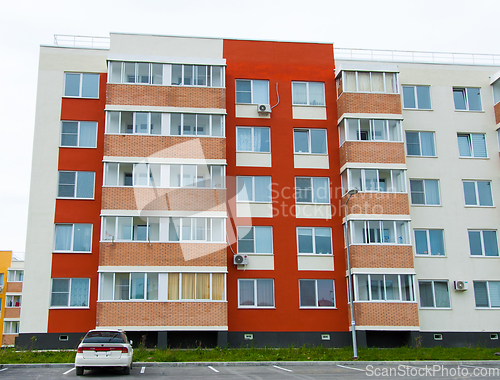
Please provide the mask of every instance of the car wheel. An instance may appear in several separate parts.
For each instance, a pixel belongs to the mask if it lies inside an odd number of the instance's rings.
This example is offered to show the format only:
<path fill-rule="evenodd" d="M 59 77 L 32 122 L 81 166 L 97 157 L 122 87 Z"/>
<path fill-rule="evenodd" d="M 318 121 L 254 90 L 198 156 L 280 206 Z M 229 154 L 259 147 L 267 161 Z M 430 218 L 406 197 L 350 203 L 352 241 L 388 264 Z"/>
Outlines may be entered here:
<path fill-rule="evenodd" d="M 124 367 L 123 370 L 123 374 L 126 375 L 130 375 L 131 370 L 131 366 L 127 366 L 129 367 Z"/>
<path fill-rule="evenodd" d="M 76 375 L 79 376 L 83 376 L 84 374 L 84 368 L 82 367 L 76 367 Z"/>

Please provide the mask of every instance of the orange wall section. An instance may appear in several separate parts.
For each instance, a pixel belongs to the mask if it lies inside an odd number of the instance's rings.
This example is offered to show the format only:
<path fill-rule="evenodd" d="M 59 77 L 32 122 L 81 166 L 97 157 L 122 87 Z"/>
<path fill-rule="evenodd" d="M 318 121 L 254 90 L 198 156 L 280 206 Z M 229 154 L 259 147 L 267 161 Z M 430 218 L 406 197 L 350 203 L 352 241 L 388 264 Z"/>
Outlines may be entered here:
<path fill-rule="evenodd" d="M 98 121 L 97 148 L 60 148 L 58 170 L 95 171 L 94 200 L 60 199 L 56 200 L 54 223 L 92 223 L 92 253 L 73 253 L 69 254 L 61 253 L 54 253 L 52 257 L 52 278 L 90 278 L 90 294 L 89 309 L 49 309 L 48 333 L 56 333 L 85 332 L 96 326 L 96 307 L 98 283 L 98 277 L 97 273 L 99 256 L 100 218 L 103 170 L 102 160 L 104 148 L 104 135 L 105 115 L 104 110 L 106 98 L 106 82 L 107 74 L 101 73 L 100 80 L 99 99 L 62 98 L 61 120 L 88 121 Z"/>
<path fill-rule="evenodd" d="M 230 214 L 236 209 L 234 177 L 238 175 L 272 176 L 273 190 L 290 189 L 273 199 L 273 206 L 280 211 L 274 218 L 252 218 L 251 225 L 273 226 L 274 271 L 264 270 L 239 270 L 232 264 L 233 252 L 228 248 L 228 277 L 227 286 L 229 331 L 251 332 L 256 331 L 348 331 L 348 323 L 343 233 L 340 215 L 337 209 L 341 193 L 334 190 L 340 187 L 337 118 L 333 49 L 331 44 L 294 43 L 224 40 L 224 57 L 226 61 L 227 112 L 226 125 L 228 196 L 229 218 L 227 228 L 230 236 L 230 230 L 236 231 L 236 226 L 248 226 L 249 222 Z M 297 219 L 287 213 L 295 204 L 293 193 L 295 176 L 313 176 L 330 177 L 332 211 L 333 220 L 308 219 Z M 323 226 L 332 228 L 335 271 L 298 271 L 296 231 L 297 226 Z M 272 168 L 236 167 L 236 126 L 271 126 L 271 148 Z M 295 169 L 293 153 L 293 128 L 326 128 L 328 133 L 329 169 Z M 235 79 L 256 79 L 269 80 L 270 104 L 275 105 L 278 101 L 276 86 L 278 82 L 279 103 L 272 111 L 270 119 L 258 118 L 235 118 Z M 327 120 L 300 120 L 292 118 L 292 81 L 314 81 L 325 82 Z M 275 309 L 238 309 L 237 281 L 241 278 L 274 278 L 275 292 Z M 335 302 L 338 309 L 299 309 L 299 279 L 335 279 Z M 237 248 L 236 242 L 231 248 L 236 252 Z"/>

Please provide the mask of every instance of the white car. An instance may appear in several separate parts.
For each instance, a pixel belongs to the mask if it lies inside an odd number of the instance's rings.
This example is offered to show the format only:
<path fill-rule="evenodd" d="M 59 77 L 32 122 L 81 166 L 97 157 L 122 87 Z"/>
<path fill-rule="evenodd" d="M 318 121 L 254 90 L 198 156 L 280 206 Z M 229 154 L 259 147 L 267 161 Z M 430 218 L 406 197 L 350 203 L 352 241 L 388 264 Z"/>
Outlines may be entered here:
<path fill-rule="evenodd" d="M 75 359 L 76 376 L 83 376 L 84 370 L 99 367 L 118 367 L 123 369 L 124 374 L 129 375 L 132 366 L 133 356 L 132 341 L 128 340 L 124 332 L 120 330 L 91 330 L 86 335 L 78 347 Z"/>

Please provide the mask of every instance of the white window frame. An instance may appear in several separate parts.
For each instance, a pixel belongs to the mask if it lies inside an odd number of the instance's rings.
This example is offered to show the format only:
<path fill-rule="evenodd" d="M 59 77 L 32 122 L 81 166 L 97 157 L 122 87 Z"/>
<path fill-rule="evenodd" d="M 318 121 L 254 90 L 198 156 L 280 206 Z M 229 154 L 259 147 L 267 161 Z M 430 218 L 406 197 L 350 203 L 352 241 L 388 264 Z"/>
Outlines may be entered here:
<path fill-rule="evenodd" d="M 420 309 L 429 310 L 447 310 L 451 309 L 451 302 L 450 289 L 450 285 L 448 280 L 428 280 L 420 279 L 418 280 L 419 302 L 419 307 Z M 435 282 L 446 283 L 448 292 L 448 298 L 450 305 L 450 306 L 446 307 L 437 307 L 435 288 Z M 420 290 L 420 284 L 422 283 L 431 283 L 431 284 L 433 303 L 434 306 L 422 306 L 420 301 L 421 297 Z"/>
<path fill-rule="evenodd" d="M 436 228 L 415 228 L 414 231 L 415 252 L 415 255 L 419 257 L 446 257 L 446 250 L 444 234 L 444 229 Z M 431 248 L 431 246 L 430 231 L 434 231 L 432 230 L 437 230 L 442 231 L 443 238 L 443 242 L 444 254 L 442 255 L 432 255 Z M 418 231 L 425 231 L 428 250 L 428 254 L 419 254 L 417 251 L 416 246 L 417 238 L 415 237 L 415 233 Z"/>
<path fill-rule="evenodd" d="M 335 281 L 332 279 L 299 279 L 299 308 L 302 309 L 336 309 L 336 304 L 335 285 Z M 318 283 L 319 280 L 331 281 L 333 286 L 333 306 L 318 306 Z M 301 291 L 300 293 L 300 288 L 302 280 L 303 281 L 314 281 L 315 285 L 315 305 L 317 305 L 317 306 L 302 306 L 302 301 L 300 297 Z"/>
<path fill-rule="evenodd" d="M 188 113 L 170 113 L 170 123 L 167 135 L 177 137 L 175 136 L 198 137 L 204 137 L 225 138 L 225 115 L 213 114 L 208 114 L 194 113 L 196 114 Z M 197 131 L 198 131 L 197 124 L 198 120 L 198 116 L 209 116 L 209 133 L 205 135 L 206 134 L 198 134 Z M 194 128 L 195 134 L 184 134 L 184 119 L 185 115 L 195 115 L 195 123 Z M 181 119 L 181 124 L 182 128 L 181 129 L 180 134 L 171 134 L 172 123 L 172 119 L 173 115 L 180 115 Z M 222 132 L 221 136 L 213 136 L 213 116 L 221 116 L 221 126 Z M 163 129 L 163 123 L 162 126 Z"/>
<path fill-rule="evenodd" d="M 155 62 L 151 63 L 152 62 L 141 62 L 119 61 L 108 61 L 108 70 L 107 83 L 115 84 L 119 84 L 136 85 L 134 84 L 143 85 L 163 85 L 164 73 L 163 64 Z M 138 64 L 148 64 L 148 83 L 144 83 L 138 82 Z M 162 84 L 153 84 L 153 64 L 157 64 L 162 66 Z M 134 74 L 135 78 L 134 82 L 128 82 L 125 77 L 125 63 L 134 63 Z M 120 82 L 111 82 L 112 72 L 112 63 L 120 63 L 121 68 L 120 71 Z"/>
<path fill-rule="evenodd" d="M 18 308 L 22 306 L 22 295 L 20 294 L 15 294 L 17 295 L 12 294 L 8 294 L 7 296 L 6 294 L 5 307 L 8 308 Z M 15 303 L 15 299 L 18 298 L 19 305 L 17 306 Z M 12 305 L 8 305 L 11 303 L 12 301 Z"/>
<path fill-rule="evenodd" d="M 415 101 L 415 108 L 407 107 L 404 104 L 404 91 L 402 91 L 403 99 L 403 109 L 412 110 L 432 110 L 432 101 L 430 89 L 430 85 L 404 85 L 400 86 L 404 89 L 405 88 L 413 88 L 413 92 Z M 418 103 L 417 88 L 418 87 L 423 87 L 428 88 L 429 94 L 430 106 L 431 104 L 430 108 L 420 108 Z"/>
<path fill-rule="evenodd" d="M 410 202 L 411 206 L 424 206 L 437 207 L 441 206 L 441 197 L 442 199 L 440 192 L 440 180 L 438 179 L 424 179 L 414 178 L 409 180 L 410 182 L 409 192 L 410 194 Z M 427 201 L 427 195 L 425 183 L 427 181 L 436 181 L 438 185 L 438 189 L 439 203 L 437 204 L 428 204 Z M 424 199 L 424 203 L 413 203 L 411 186 L 412 181 L 417 181 L 422 182 L 423 188 Z"/>
<path fill-rule="evenodd" d="M 365 303 L 371 302 L 376 303 L 416 303 L 415 284 L 415 274 L 382 273 L 360 273 L 358 274 L 354 274 L 354 302 Z M 399 300 L 387 300 L 385 275 L 394 275 L 398 276 Z M 371 283 L 372 285 L 371 276 L 373 275 L 383 275 L 384 277 L 383 284 L 384 282 L 384 300 L 373 300 Z M 368 275 L 368 300 L 360 300 L 359 297 L 359 282 L 358 284 L 359 275 Z M 402 280 L 401 276 L 410 276 L 411 281 L 409 281 L 410 287 L 410 292 L 412 300 L 402 300 L 403 291 L 402 286 Z"/>
<path fill-rule="evenodd" d="M 100 74 L 98 73 L 92 73 L 72 72 L 65 72 L 64 75 L 63 96 L 63 98 L 74 98 L 93 99 L 97 99 L 99 98 L 100 86 Z M 82 94 L 83 85 L 82 87 L 83 78 L 83 74 L 88 75 L 97 75 L 98 79 L 97 96 L 93 97 L 83 97 Z M 79 95 L 77 96 L 65 95 L 66 89 L 66 78 L 67 74 L 76 75 L 77 73 L 80 77 L 79 86 Z"/>
<path fill-rule="evenodd" d="M 70 197 L 59 196 L 59 188 L 58 190 L 58 194 L 57 199 L 79 199 L 86 200 L 84 199 L 92 200 L 94 199 L 95 193 L 95 172 L 81 171 L 71 171 L 62 170 L 58 171 L 58 187 L 61 185 L 60 180 L 60 174 L 63 173 L 75 173 L 74 196 Z M 79 197 L 77 196 L 78 188 L 78 173 L 92 173 L 93 175 L 92 193 L 92 197 Z"/>
<path fill-rule="evenodd" d="M 492 184 L 490 180 L 462 180 L 463 185 L 466 183 L 474 183 L 475 199 L 476 197 L 476 204 L 466 204 L 465 193 L 465 189 L 463 186 L 464 196 L 464 203 L 465 207 L 482 207 L 480 208 L 494 207 L 493 197 Z M 490 194 L 492 202 L 492 204 L 490 205 L 481 205 L 478 188 L 478 182 L 488 182 L 490 185 Z"/>
<path fill-rule="evenodd" d="M 455 102 L 454 95 L 455 91 L 461 91 L 464 95 L 465 105 L 466 109 L 458 109 L 457 110 L 456 105 L 454 102 L 454 110 L 456 111 L 477 112 L 483 112 L 483 104 L 481 96 L 481 88 L 479 87 L 462 87 L 458 86 L 452 88 L 453 99 L 454 101 Z M 469 98 L 469 89 L 475 89 L 479 90 L 479 99 L 481 107 L 481 109 L 479 110 L 472 110 L 470 109 Z"/>
<path fill-rule="evenodd" d="M 92 253 L 93 237 L 93 224 L 91 223 L 55 223 L 54 226 L 54 233 L 53 252 L 72 253 L 80 253 L 85 254 Z M 74 236 L 75 230 L 74 232 L 75 226 L 78 224 L 89 225 L 91 226 L 90 235 L 90 250 L 88 251 L 75 251 L 74 248 Z M 72 227 L 71 240 L 71 250 L 56 250 L 55 248 L 56 242 L 56 238 L 57 226 L 61 226 L 64 225 L 71 225 Z"/>
<path fill-rule="evenodd" d="M 236 176 L 237 189 L 238 191 L 238 182 L 240 178 L 251 178 L 252 184 L 252 199 L 246 200 L 244 200 L 240 199 L 240 192 L 237 192 L 236 201 L 239 203 L 256 203 L 265 204 L 272 203 L 272 181 L 271 176 Z M 264 202 L 265 201 L 256 201 L 255 198 L 256 193 L 255 192 L 255 179 L 260 177 L 261 179 L 262 177 L 269 178 L 269 200 Z"/>
<path fill-rule="evenodd" d="M 369 139 L 365 140 L 361 139 L 361 128 L 360 130 L 361 119 L 357 118 L 344 118 L 339 126 L 339 132 L 341 128 L 345 129 L 343 135 L 344 141 L 342 141 L 342 133 L 339 133 L 340 144 L 341 146 L 345 141 L 368 142 L 396 142 L 398 143 L 403 142 L 403 135 L 402 124 L 401 120 L 391 119 L 369 119 Z M 379 139 L 374 139 L 375 132 L 374 127 L 375 121 L 385 121 L 385 132 L 388 139 L 383 140 Z M 400 139 L 398 140 L 391 140 L 390 135 L 389 121 L 394 121 L 398 122 L 398 126 Z M 348 139 L 349 134 L 347 132 L 347 128 L 351 128 L 347 125 L 354 121 L 357 121 L 357 135 L 359 138 L 355 140 Z"/>
<path fill-rule="evenodd" d="M 300 226 L 302 227 L 296 227 L 297 255 L 304 256 L 318 256 L 322 257 L 333 256 L 333 249 L 332 234 L 331 227 L 304 227 Z M 318 228 L 325 228 L 329 230 L 330 234 L 329 238 L 330 246 L 330 254 L 325 254 L 316 252 L 316 229 Z M 312 236 L 313 252 L 309 253 L 300 253 L 299 250 L 299 230 L 301 230 L 302 229 L 308 229 L 306 230 L 312 229 Z"/>
<path fill-rule="evenodd" d="M 297 155 L 317 155 L 328 156 L 328 133 L 326 129 L 322 128 L 294 128 L 293 130 L 293 134 L 294 154 Z M 323 153 L 312 153 L 312 135 L 311 130 L 320 130 L 325 132 L 325 152 Z M 296 151 L 296 145 L 295 132 L 297 131 L 306 131 L 307 133 L 308 152 L 300 152 Z"/>
<path fill-rule="evenodd" d="M 410 230 L 410 225 L 409 221 L 405 220 L 352 220 L 352 218 L 349 222 L 350 240 L 350 245 L 398 245 L 407 246 L 412 245 Z M 369 242 L 369 226 L 369 222 L 373 223 L 378 222 L 379 224 L 379 231 L 383 231 L 383 223 L 388 223 L 392 222 L 393 224 L 395 239 L 395 243 L 389 242 L 387 243 L 382 241 L 382 235 L 380 243 L 374 242 Z M 355 231 L 354 222 L 364 222 L 363 232 L 365 243 L 354 243 L 355 234 L 351 231 Z M 403 223 L 407 240 L 407 243 L 398 243 L 397 228 L 397 223 Z"/>
<path fill-rule="evenodd" d="M 405 133 L 405 148 L 406 156 L 411 157 L 437 157 L 436 140 L 434 131 L 420 131 L 406 130 Z M 434 151 L 435 154 L 431 156 L 422 154 L 422 144 L 421 133 L 432 133 L 433 137 Z M 416 133 L 418 134 L 419 142 L 419 154 L 417 155 L 413 155 L 408 153 L 407 134 L 408 133 Z"/>
<path fill-rule="evenodd" d="M 270 153 L 271 151 L 271 138 L 270 127 L 242 126 L 237 126 L 236 129 L 236 152 L 239 153 Z M 255 140 L 254 138 L 254 134 L 255 128 L 264 128 L 268 129 L 269 133 L 269 151 L 259 151 L 255 150 L 254 142 Z M 239 130 L 242 129 L 251 129 L 251 140 L 252 150 L 248 151 L 242 150 L 238 150 L 238 140 Z"/>
<path fill-rule="evenodd" d="M 402 194 L 408 192 L 407 185 L 406 173 L 406 169 L 394 169 L 360 168 L 361 169 L 353 168 L 347 168 L 347 183 L 343 187 L 343 194 L 347 193 L 348 189 L 356 188 L 359 192 L 376 193 L 385 193 Z M 391 183 L 394 183 L 394 171 L 398 171 L 403 172 L 403 180 L 402 178 L 403 190 L 401 191 L 381 191 L 380 188 L 380 170 L 389 170 L 391 175 Z M 377 170 L 377 178 L 378 190 L 366 190 L 366 170 Z M 361 189 L 353 183 L 352 174 L 352 170 L 361 170 L 362 187 Z M 391 187 L 392 190 L 395 188 Z"/>
<path fill-rule="evenodd" d="M 257 279 L 247 278 L 242 278 L 238 279 L 238 308 L 241 309 L 274 309 L 276 308 L 275 295 L 275 289 L 274 278 L 261 278 Z M 273 292 L 272 296 L 273 300 L 273 305 L 271 306 L 258 306 L 257 303 L 257 284 L 258 284 L 257 280 L 272 280 L 273 286 Z M 254 305 L 241 305 L 240 294 L 240 281 L 253 281 L 254 285 Z"/>
<path fill-rule="evenodd" d="M 499 258 L 500 256 L 500 251 L 498 245 L 498 235 L 497 230 L 491 229 L 468 229 L 467 232 L 468 232 L 469 252 L 469 257 L 474 258 Z M 490 232 L 495 232 L 496 241 L 497 255 L 493 256 L 486 255 L 484 237 L 484 233 L 485 231 Z M 480 233 L 481 243 L 481 255 L 472 255 L 472 253 L 470 247 L 470 232 L 478 232 Z"/>
<path fill-rule="evenodd" d="M 345 81 L 346 83 L 346 72 L 354 72 L 355 74 L 356 88 L 355 92 L 364 93 L 382 93 L 395 94 L 399 94 L 399 80 L 397 72 L 392 72 L 370 71 L 360 71 L 346 70 L 342 72 L 342 93 L 347 92 L 351 92 L 346 90 Z M 370 91 L 359 91 L 359 83 L 358 74 L 359 72 L 366 73 L 370 73 Z M 384 92 L 373 91 L 372 73 L 383 73 Z M 386 74 L 394 75 L 395 79 L 394 88 L 396 92 L 391 92 L 387 91 L 387 87 Z"/>
<path fill-rule="evenodd" d="M 469 136 L 468 141 L 469 139 L 469 147 L 471 154 L 470 156 L 461 156 L 460 153 L 460 148 L 458 149 L 459 151 L 459 156 L 460 158 L 473 159 L 487 159 L 489 158 L 486 140 L 486 134 L 484 133 L 459 133 L 461 132 L 457 133 L 457 142 L 459 136 Z M 476 157 L 475 154 L 474 149 L 474 145 L 472 141 L 472 136 L 473 134 L 477 134 L 482 135 L 485 137 L 484 139 L 486 155 L 485 157 Z"/>
<path fill-rule="evenodd" d="M 326 106 L 325 95 L 325 83 L 323 82 L 298 81 L 292 81 L 292 105 L 295 106 L 307 106 L 324 107 Z M 321 83 L 323 87 L 323 104 L 310 104 L 310 91 L 309 87 L 310 83 Z M 295 102 L 293 98 L 293 86 L 296 84 L 305 84 L 306 86 L 306 104 L 296 103 Z"/>
<path fill-rule="evenodd" d="M 19 329 L 20 321 L 4 321 L 3 328 L 3 334 L 6 335 L 10 335 L 19 334 Z M 14 329 L 11 327 L 15 326 L 15 328 Z"/>
<path fill-rule="evenodd" d="M 240 253 L 248 255 L 273 255 L 274 253 L 273 231 L 273 227 L 271 226 L 237 226 L 237 252 Z M 255 227 L 262 227 L 269 228 L 271 232 L 271 247 L 270 252 L 256 252 L 256 244 L 257 244 L 255 232 Z M 239 245 L 239 240 L 243 240 L 239 238 L 240 234 L 239 233 L 240 228 L 251 228 L 253 231 L 253 252 L 240 252 Z"/>
<path fill-rule="evenodd" d="M 221 88 L 225 87 L 225 67 L 221 65 L 209 65 L 189 64 L 185 64 L 173 63 L 170 64 L 171 70 L 171 74 L 174 65 L 182 66 L 182 80 L 180 84 L 173 84 L 171 83 L 166 85 L 175 86 L 201 87 L 214 87 L 219 88 L 219 86 L 213 86 L 212 83 L 213 76 L 213 72 L 212 67 L 221 67 Z M 206 85 L 192 84 L 184 84 L 185 76 L 185 66 L 193 66 L 192 77 L 193 81 L 196 76 L 194 72 L 195 72 L 195 67 L 201 66 L 202 67 L 206 67 L 206 73 L 205 77 Z M 208 83 L 207 76 L 210 71 L 210 83 Z M 171 76 L 172 79 L 172 73 Z"/>
<path fill-rule="evenodd" d="M 23 282 L 24 278 L 24 270 L 17 270 L 9 269 L 7 272 L 7 282 Z M 20 279 L 18 280 L 15 279 L 18 277 L 19 274 Z"/>
<path fill-rule="evenodd" d="M 269 80 L 263 79 L 235 79 L 235 100 L 235 104 L 244 104 L 242 105 L 249 104 L 259 104 L 254 101 L 254 81 L 263 81 L 267 82 L 267 93 L 268 101 L 268 105 L 270 101 L 269 84 Z M 236 84 L 239 81 L 250 82 L 251 87 L 250 88 L 251 103 L 239 103 L 237 100 L 237 93 L 238 93 L 236 89 L 237 85 Z"/>
<path fill-rule="evenodd" d="M 59 147 L 62 148 L 72 148 L 89 149 L 93 149 L 97 148 L 98 130 L 98 122 L 96 121 L 83 121 L 84 122 L 91 122 L 95 123 L 96 136 L 95 141 L 96 142 L 95 146 L 90 147 L 84 146 L 80 146 L 80 138 L 81 134 L 80 130 L 82 121 L 78 121 L 74 120 L 61 120 L 61 125 L 60 136 Z M 63 145 L 62 141 L 63 129 L 63 123 L 65 123 L 66 122 L 74 122 L 78 123 L 77 136 L 77 145 Z"/>
<path fill-rule="evenodd" d="M 84 278 L 86 277 L 80 278 L 71 278 L 63 277 L 61 278 L 57 277 L 53 277 L 55 278 L 51 278 L 51 286 L 50 305 L 50 309 L 89 309 L 90 307 L 90 278 Z M 79 280 L 84 279 L 88 280 L 88 291 L 89 289 L 87 296 L 87 306 L 70 306 L 71 304 L 71 286 L 73 279 L 77 279 Z M 67 306 L 52 306 L 53 288 L 53 280 L 69 280 L 68 302 Z"/>
<path fill-rule="evenodd" d="M 484 309 L 499 310 L 500 306 L 491 306 L 491 300 L 490 283 L 492 282 L 496 282 L 494 283 L 500 282 L 500 281 L 484 280 L 476 280 L 478 281 L 473 281 L 474 294 L 475 304 L 475 308 L 477 309 L 481 309 L 486 310 Z M 476 294 L 475 289 L 475 283 L 486 283 L 486 290 L 487 294 L 488 306 L 477 306 Z"/>
<path fill-rule="evenodd" d="M 330 178 L 328 177 L 314 177 L 296 176 L 295 179 L 294 183 L 295 187 L 294 189 L 295 203 L 297 204 L 318 205 L 327 205 L 331 204 L 330 183 Z M 326 178 L 327 180 L 327 187 L 328 191 L 327 198 L 327 202 L 314 202 L 314 196 L 315 192 L 314 183 L 314 178 Z M 310 179 L 311 183 L 311 202 L 304 201 L 302 200 L 299 202 L 296 195 L 297 191 L 301 191 L 303 190 L 297 190 L 300 188 L 298 188 L 296 183 L 297 179 Z"/>

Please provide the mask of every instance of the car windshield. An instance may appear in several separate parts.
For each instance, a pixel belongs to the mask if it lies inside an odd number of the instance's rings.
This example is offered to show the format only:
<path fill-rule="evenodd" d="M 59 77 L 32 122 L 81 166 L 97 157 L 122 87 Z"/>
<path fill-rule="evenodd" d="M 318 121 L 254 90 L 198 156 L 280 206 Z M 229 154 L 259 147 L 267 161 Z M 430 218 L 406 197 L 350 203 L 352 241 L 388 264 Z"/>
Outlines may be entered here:
<path fill-rule="evenodd" d="M 82 343 L 126 343 L 126 339 L 122 333 L 114 331 L 94 331 L 88 333 L 83 340 Z"/>

